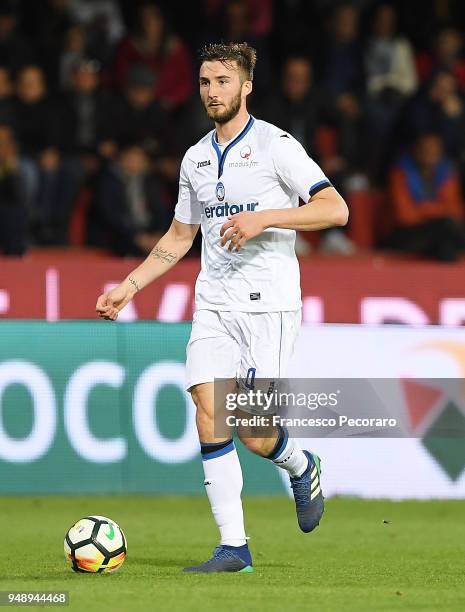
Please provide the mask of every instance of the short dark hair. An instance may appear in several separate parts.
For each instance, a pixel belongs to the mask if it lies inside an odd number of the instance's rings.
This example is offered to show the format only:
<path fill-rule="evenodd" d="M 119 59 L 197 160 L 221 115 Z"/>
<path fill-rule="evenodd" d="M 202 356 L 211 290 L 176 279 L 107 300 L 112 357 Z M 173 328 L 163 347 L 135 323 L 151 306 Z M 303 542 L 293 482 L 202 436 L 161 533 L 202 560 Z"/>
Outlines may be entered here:
<path fill-rule="evenodd" d="M 246 79 L 252 81 L 257 57 L 256 50 L 245 42 L 243 43 L 213 43 L 206 45 L 201 49 L 199 54 L 201 63 L 208 61 L 219 61 L 225 64 L 232 61 L 236 62 L 240 71 L 245 75 Z"/>

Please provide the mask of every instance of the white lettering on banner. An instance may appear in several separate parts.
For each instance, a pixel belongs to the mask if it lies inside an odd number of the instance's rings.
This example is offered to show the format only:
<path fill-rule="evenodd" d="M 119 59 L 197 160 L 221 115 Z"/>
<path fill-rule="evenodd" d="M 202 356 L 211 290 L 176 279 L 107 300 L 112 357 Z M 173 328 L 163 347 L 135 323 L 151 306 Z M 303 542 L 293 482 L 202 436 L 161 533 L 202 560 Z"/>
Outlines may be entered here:
<path fill-rule="evenodd" d="M 199 446 L 195 423 L 195 408 L 189 393 L 185 391 L 185 365 L 178 362 L 162 362 L 148 366 L 141 374 L 138 380 L 134 391 L 133 408 L 133 419 L 136 436 L 147 455 L 158 461 L 166 463 L 183 463 L 191 460 L 199 453 Z M 165 385 L 173 385 L 179 387 L 184 396 L 186 409 L 186 424 L 182 436 L 175 440 L 166 439 L 158 429 L 154 412 L 157 406 L 156 400 L 159 392 Z"/>
<path fill-rule="evenodd" d="M 164 289 L 156 318 L 157 320 L 165 322 L 175 322 L 182 321 L 191 295 L 191 288 L 186 284 L 177 283 L 167 285 Z"/>
<path fill-rule="evenodd" d="M 71 377 L 66 389 L 64 399 L 64 416 L 65 428 L 71 444 L 75 450 L 80 456 L 88 461 L 98 463 L 110 463 L 120 461 L 125 458 L 127 451 L 127 441 L 121 437 L 102 440 L 93 435 L 89 428 L 87 409 L 88 396 L 92 388 L 100 384 L 108 385 L 116 388 L 121 386 L 125 377 L 125 369 L 117 363 L 106 361 L 93 361 L 79 367 Z M 113 420 L 114 414 L 109 414 L 108 418 Z"/>
<path fill-rule="evenodd" d="M 10 307 L 10 295 L 8 291 L 4 290 L 0 290 L 0 314 L 6 314 L 8 311 Z"/>
<path fill-rule="evenodd" d="M 318 297 L 305 297 L 302 301 L 302 322 L 305 323 L 318 324 L 324 322 L 324 309 L 323 300 Z"/>
<path fill-rule="evenodd" d="M 56 408 L 54 391 L 49 379 L 42 369 L 35 364 L 25 361 L 7 361 L 0 364 L 0 458 L 7 461 L 21 463 L 36 461 L 47 453 L 53 441 L 56 429 Z M 2 407 L 3 394 L 6 388 L 14 384 L 20 384 L 27 388 L 31 396 L 34 413 L 32 430 L 25 438 L 19 439 L 9 437 L 3 426 Z"/>
<path fill-rule="evenodd" d="M 57 268 L 48 268 L 46 272 L 45 279 L 46 314 L 47 321 L 57 321 L 59 318 L 59 274 Z"/>
<path fill-rule="evenodd" d="M 461 326 L 465 321 L 465 299 L 457 298 L 448 298 L 440 301 L 439 312 L 439 322 L 446 326 Z"/>
<path fill-rule="evenodd" d="M 429 319 L 425 312 L 415 303 L 405 298 L 387 297 L 368 297 L 361 300 L 360 314 L 361 322 L 367 324 L 380 324 L 391 321 L 399 323 L 415 325 L 426 325 L 430 323 Z"/>
<path fill-rule="evenodd" d="M 128 321 L 134 321 L 138 319 L 138 316 L 135 308 L 134 301 L 130 301 L 120 312 L 118 316 L 117 321 L 121 322 Z M 104 285 L 104 293 L 108 292 L 117 287 L 121 283 L 115 282 L 109 282 Z"/>

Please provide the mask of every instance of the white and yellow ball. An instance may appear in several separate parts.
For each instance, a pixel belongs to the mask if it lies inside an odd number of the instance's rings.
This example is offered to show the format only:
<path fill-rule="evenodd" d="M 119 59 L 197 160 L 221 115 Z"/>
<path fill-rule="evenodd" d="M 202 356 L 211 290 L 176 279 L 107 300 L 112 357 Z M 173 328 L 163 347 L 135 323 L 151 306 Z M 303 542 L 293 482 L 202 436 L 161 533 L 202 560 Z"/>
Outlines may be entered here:
<path fill-rule="evenodd" d="M 74 571 L 85 573 L 108 573 L 113 572 L 120 568 L 123 563 L 127 553 L 127 543 L 124 533 L 116 522 L 104 516 L 95 515 L 82 518 L 69 529 L 65 537 L 64 544 L 65 556 Z"/>

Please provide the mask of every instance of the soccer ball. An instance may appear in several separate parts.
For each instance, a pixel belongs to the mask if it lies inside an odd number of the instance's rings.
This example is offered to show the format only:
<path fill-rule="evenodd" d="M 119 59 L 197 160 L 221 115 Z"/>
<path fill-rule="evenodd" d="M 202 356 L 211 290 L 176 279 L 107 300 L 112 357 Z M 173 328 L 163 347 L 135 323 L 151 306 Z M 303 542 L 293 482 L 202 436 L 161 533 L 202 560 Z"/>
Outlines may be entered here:
<path fill-rule="evenodd" d="M 74 571 L 86 573 L 108 573 L 113 572 L 120 568 L 124 561 L 127 551 L 127 542 L 124 534 L 120 527 L 112 520 L 103 516 L 96 516 L 83 517 L 69 529 L 65 536 L 64 545 L 65 556 Z"/>

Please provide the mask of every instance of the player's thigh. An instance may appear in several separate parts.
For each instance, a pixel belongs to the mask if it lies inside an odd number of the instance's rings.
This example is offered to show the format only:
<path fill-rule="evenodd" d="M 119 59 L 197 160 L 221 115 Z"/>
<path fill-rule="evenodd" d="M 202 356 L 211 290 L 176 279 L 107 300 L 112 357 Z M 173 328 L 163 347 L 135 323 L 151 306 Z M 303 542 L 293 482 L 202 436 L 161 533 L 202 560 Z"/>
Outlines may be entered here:
<path fill-rule="evenodd" d="M 292 356 L 295 344 L 301 326 L 301 310 L 289 311 L 265 313 L 245 313 L 243 329 L 244 341 L 241 347 L 241 357 L 239 371 L 240 380 L 248 388 L 253 388 L 256 379 L 262 379 L 262 386 L 267 379 L 271 383 L 287 375 L 289 363 Z"/>
<path fill-rule="evenodd" d="M 197 408 L 197 424 L 200 436 L 206 436 L 210 438 L 213 434 L 214 424 L 214 416 L 218 416 L 224 408 L 226 395 L 234 387 L 240 361 L 240 355 L 239 346 L 235 339 L 231 336 L 221 320 L 218 313 L 214 311 L 200 310 L 195 313 L 191 335 L 187 348 L 186 375 L 186 387 L 191 392 L 193 400 Z M 218 379 L 224 382 L 214 384 Z"/>
<path fill-rule="evenodd" d="M 240 351 L 236 342 L 231 338 L 224 336 L 199 339 L 189 342 L 186 353 L 187 357 L 186 362 L 186 387 L 189 391 L 196 385 L 207 383 L 212 383 L 217 379 L 235 379 L 238 372 L 240 361 Z"/>
<path fill-rule="evenodd" d="M 211 442 L 220 441 L 230 438 L 224 428 L 217 425 L 221 414 L 224 415 L 226 394 L 225 383 L 231 390 L 235 387 L 236 375 L 240 358 L 238 348 L 231 338 L 223 337 L 196 339 L 188 344 L 186 368 L 187 376 L 187 387 L 196 406 L 196 423 L 199 436 L 201 442 Z M 224 417 L 223 422 L 227 422 Z"/>

